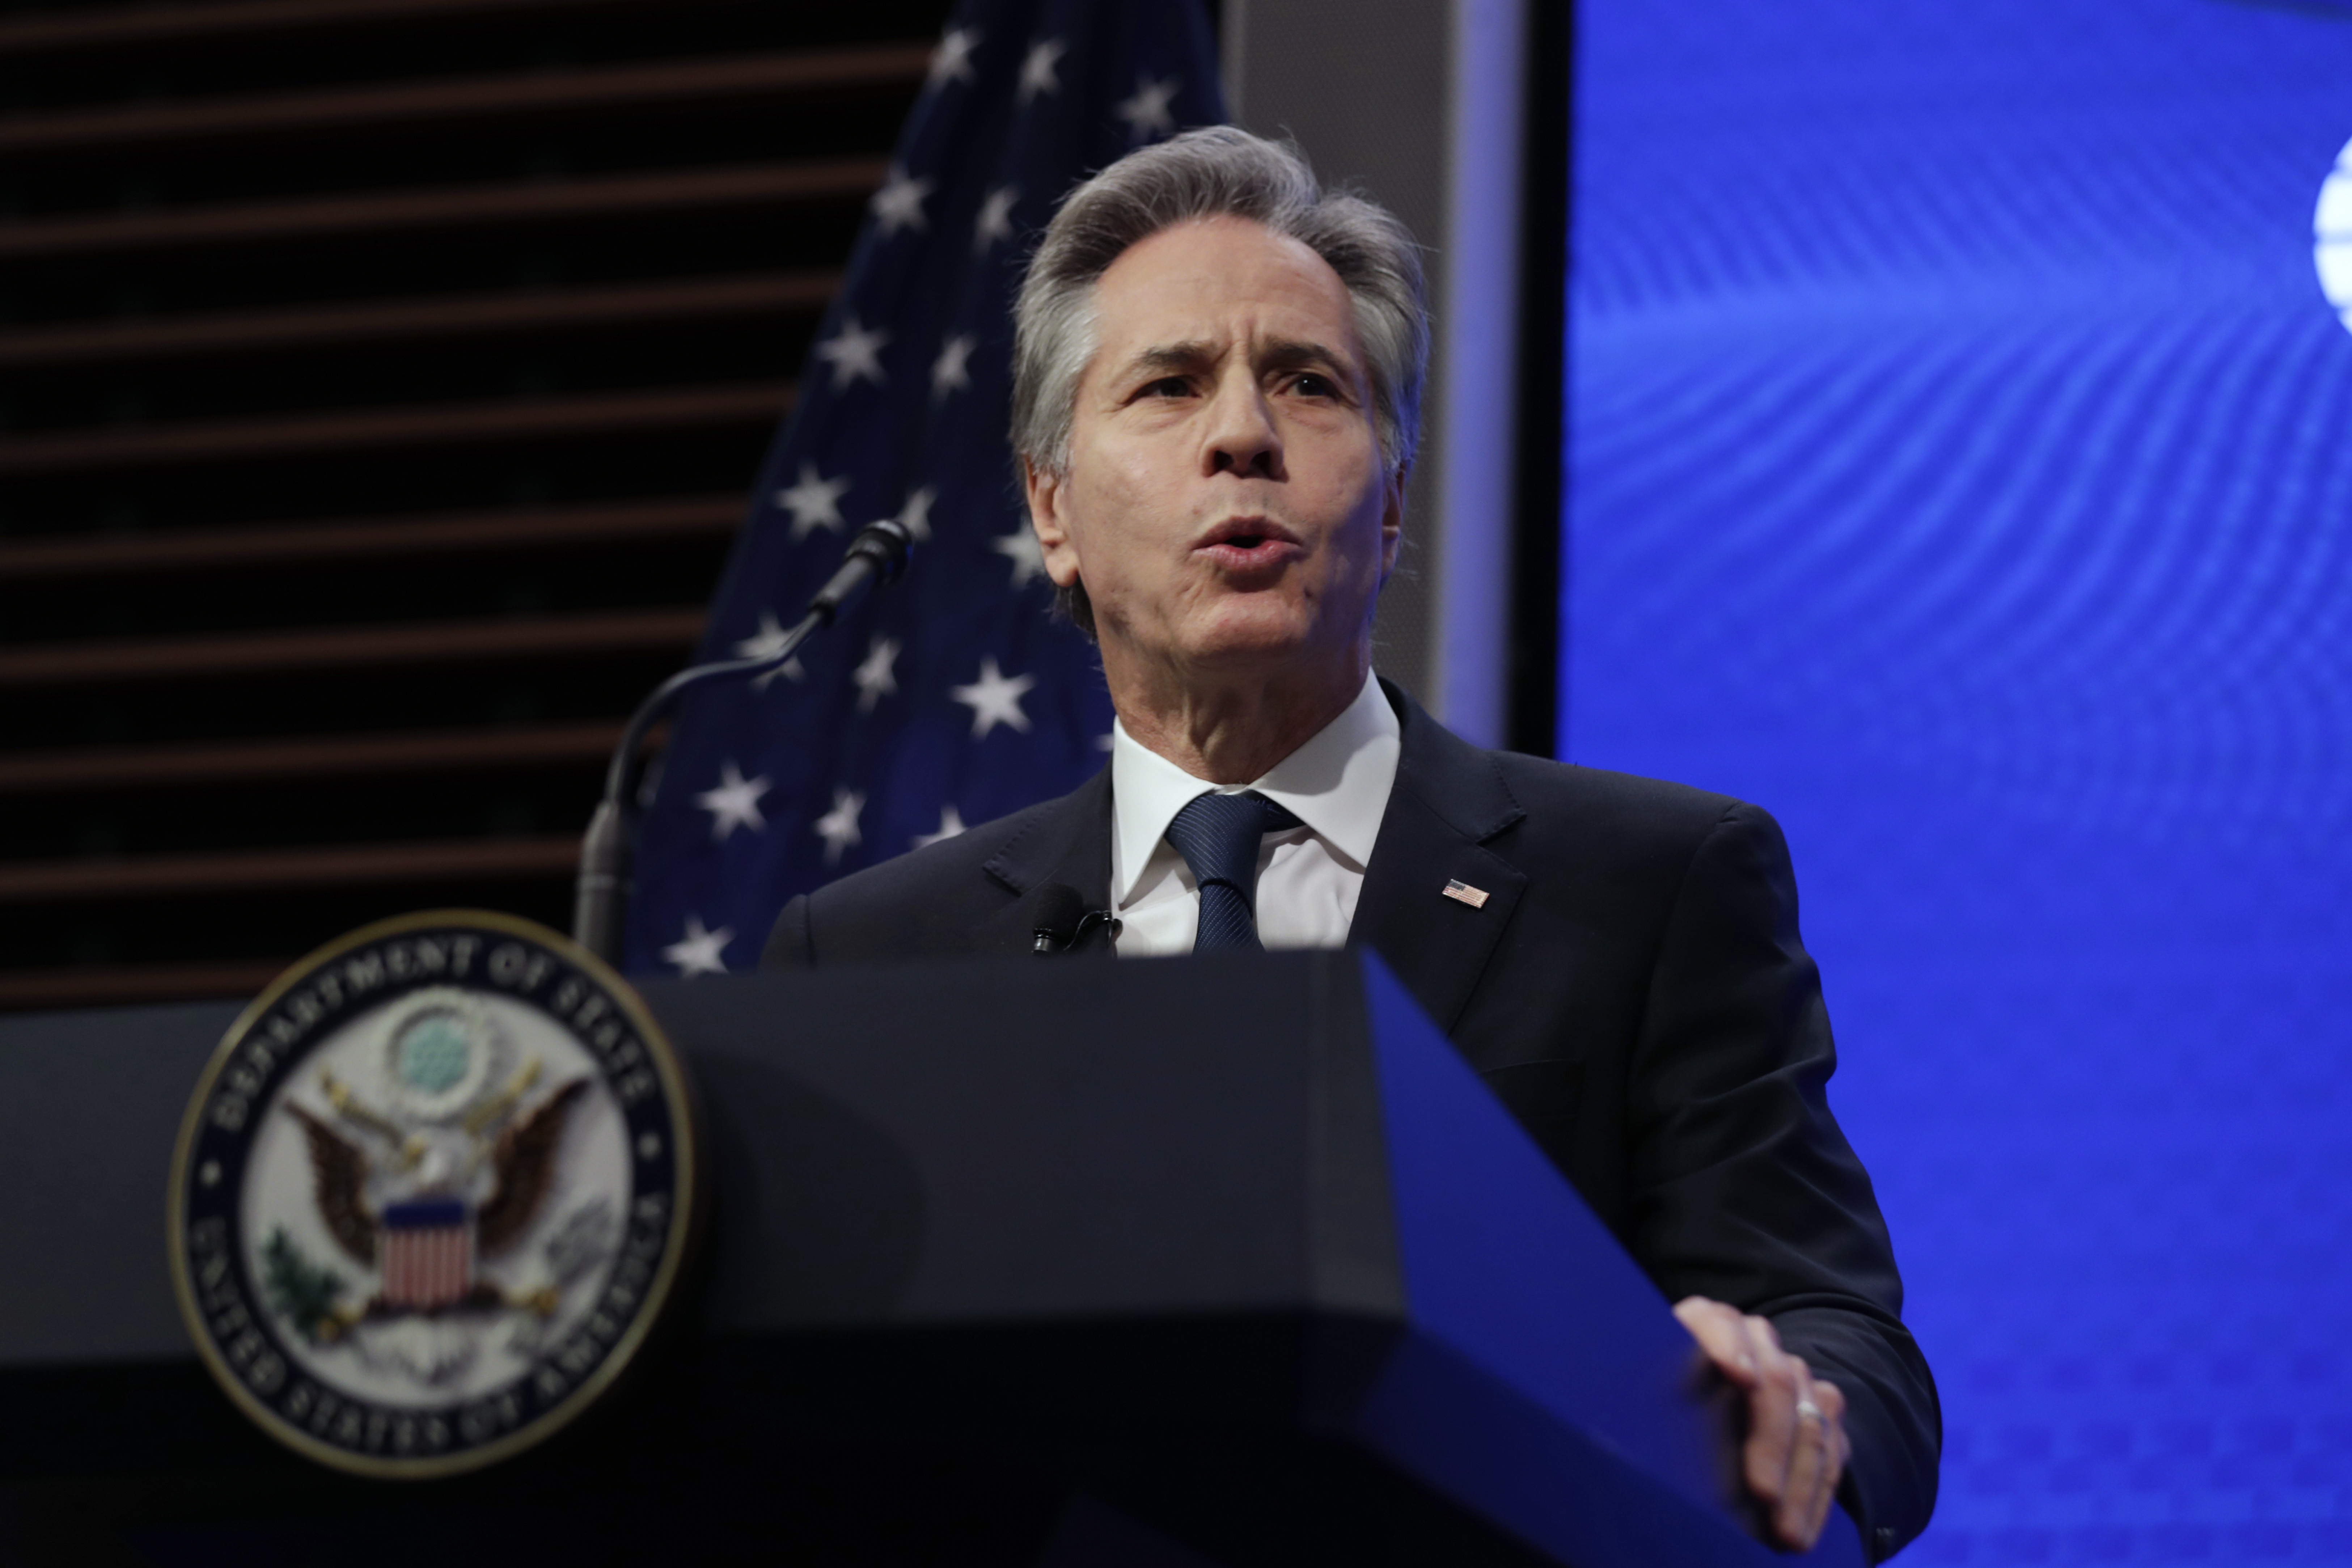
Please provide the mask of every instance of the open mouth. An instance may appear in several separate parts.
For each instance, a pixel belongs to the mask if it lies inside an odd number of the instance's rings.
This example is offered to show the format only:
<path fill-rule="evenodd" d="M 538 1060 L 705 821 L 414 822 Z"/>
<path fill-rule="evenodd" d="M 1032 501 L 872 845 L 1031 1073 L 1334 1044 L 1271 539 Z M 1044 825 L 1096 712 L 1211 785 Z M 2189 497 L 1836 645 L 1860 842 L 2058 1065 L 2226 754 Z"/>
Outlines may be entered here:
<path fill-rule="evenodd" d="M 1287 531 L 1263 520 L 1234 520 L 1213 530 L 1200 548 L 1228 570 L 1248 571 L 1277 565 L 1300 552 L 1300 547 Z"/>

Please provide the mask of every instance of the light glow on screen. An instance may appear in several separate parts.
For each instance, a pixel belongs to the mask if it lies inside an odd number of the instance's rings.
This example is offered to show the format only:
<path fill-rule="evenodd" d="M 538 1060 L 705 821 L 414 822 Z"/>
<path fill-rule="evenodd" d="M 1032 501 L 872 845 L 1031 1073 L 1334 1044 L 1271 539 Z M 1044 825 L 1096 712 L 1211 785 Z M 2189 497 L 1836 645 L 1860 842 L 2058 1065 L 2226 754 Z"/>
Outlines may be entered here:
<path fill-rule="evenodd" d="M 2347 142 L 2322 187 L 2314 217 L 2315 263 L 2325 296 L 2338 310 L 2347 331 L 2352 331 L 2352 141 Z"/>

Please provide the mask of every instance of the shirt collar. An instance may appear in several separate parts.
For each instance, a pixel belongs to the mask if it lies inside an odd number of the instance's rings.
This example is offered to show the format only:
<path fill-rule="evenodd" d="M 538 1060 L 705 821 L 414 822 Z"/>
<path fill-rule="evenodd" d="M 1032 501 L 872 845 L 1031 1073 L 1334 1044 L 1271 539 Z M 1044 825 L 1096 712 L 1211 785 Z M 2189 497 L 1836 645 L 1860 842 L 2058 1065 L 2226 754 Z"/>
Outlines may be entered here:
<path fill-rule="evenodd" d="M 1401 722 L 1370 673 L 1350 707 L 1244 789 L 1254 789 L 1289 810 L 1359 870 L 1368 865 L 1396 774 L 1401 748 Z M 1219 787 L 1198 778 L 1137 742 L 1115 721 L 1112 735 L 1111 772 L 1119 886 L 1110 889 L 1115 908 L 1129 901 L 1174 816 L 1192 798 Z"/>

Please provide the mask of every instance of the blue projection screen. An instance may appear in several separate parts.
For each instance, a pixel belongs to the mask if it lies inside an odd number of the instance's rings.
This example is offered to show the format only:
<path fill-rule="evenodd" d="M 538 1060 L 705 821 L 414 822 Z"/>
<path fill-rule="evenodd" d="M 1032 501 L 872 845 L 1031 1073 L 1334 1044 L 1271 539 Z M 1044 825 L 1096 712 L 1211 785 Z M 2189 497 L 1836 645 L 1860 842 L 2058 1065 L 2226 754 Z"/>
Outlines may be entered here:
<path fill-rule="evenodd" d="M 1912 1562 L 2352 1561 L 2352 5 L 2167 0 L 1583 1 L 1578 21 L 1560 736 L 1573 761 L 1686 781 L 1765 804 L 1787 826 L 1843 1054 L 1833 1103 L 1876 1178 L 1947 1413 L 1942 1502 Z"/>

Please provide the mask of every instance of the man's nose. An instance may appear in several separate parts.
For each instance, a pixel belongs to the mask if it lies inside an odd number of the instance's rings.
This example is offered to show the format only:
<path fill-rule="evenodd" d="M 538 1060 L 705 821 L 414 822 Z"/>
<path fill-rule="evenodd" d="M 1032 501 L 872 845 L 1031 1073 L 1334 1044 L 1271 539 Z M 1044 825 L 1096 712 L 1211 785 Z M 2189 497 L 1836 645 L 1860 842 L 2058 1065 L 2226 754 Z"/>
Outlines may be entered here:
<path fill-rule="evenodd" d="M 1204 466 L 1209 473 L 1232 472 L 1241 476 L 1281 479 L 1283 464 L 1281 439 L 1262 389 L 1251 378 L 1231 377 L 1220 383 L 1212 407 Z"/>

